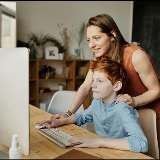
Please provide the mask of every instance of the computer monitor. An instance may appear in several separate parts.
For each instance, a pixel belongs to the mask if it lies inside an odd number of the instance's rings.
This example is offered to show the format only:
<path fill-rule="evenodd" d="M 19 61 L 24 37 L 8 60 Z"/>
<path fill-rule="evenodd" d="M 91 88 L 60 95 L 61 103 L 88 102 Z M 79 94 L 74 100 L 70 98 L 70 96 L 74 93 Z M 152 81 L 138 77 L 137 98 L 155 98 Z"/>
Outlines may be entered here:
<path fill-rule="evenodd" d="M 29 154 L 29 53 L 27 48 L 0 48 L 0 144 L 1 144 L 10 148 L 11 144 L 12 136 L 14 134 L 18 134 L 18 136 L 19 144 L 22 149 L 22 154 L 27 155 Z"/>

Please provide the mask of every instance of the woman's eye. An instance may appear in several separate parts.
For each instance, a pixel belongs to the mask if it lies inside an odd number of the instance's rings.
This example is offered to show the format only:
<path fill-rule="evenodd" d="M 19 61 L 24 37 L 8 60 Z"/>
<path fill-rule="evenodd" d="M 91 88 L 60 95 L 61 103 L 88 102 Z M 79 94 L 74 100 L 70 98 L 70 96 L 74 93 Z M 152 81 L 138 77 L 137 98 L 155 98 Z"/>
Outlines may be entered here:
<path fill-rule="evenodd" d="M 101 38 L 99 37 L 95 37 L 95 40 L 99 40 Z"/>
<path fill-rule="evenodd" d="M 88 38 L 87 40 L 88 44 L 90 41 Z"/>

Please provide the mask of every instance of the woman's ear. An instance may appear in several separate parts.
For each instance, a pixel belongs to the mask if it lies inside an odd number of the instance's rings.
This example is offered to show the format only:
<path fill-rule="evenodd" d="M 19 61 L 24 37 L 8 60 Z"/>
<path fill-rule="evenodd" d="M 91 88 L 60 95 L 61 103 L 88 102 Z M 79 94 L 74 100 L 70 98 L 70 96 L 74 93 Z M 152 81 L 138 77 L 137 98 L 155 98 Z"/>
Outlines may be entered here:
<path fill-rule="evenodd" d="M 114 42 L 116 37 L 116 34 L 113 30 L 111 33 L 113 36 L 111 39 L 112 42 Z"/>
<path fill-rule="evenodd" d="M 121 81 L 117 81 L 114 85 L 114 91 L 116 91 L 116 92 L 120 90 L 122 87 L 122 82 Z"/>

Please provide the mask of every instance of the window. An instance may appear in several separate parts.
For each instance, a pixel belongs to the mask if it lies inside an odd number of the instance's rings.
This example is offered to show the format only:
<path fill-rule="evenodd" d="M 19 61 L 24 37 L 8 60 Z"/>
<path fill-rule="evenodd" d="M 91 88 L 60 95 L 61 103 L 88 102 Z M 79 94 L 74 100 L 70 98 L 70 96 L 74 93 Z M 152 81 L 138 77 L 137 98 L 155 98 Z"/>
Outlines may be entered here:
<path fill-rule="evenodd" d="M 0 47 L 3 48 L 8 48 L 12 47 L 12 48 L 16 47 L 16 6 L 16 2 L 4 2 L 0 1 L 0 21 L 1 19 L 0 24 Z"/>

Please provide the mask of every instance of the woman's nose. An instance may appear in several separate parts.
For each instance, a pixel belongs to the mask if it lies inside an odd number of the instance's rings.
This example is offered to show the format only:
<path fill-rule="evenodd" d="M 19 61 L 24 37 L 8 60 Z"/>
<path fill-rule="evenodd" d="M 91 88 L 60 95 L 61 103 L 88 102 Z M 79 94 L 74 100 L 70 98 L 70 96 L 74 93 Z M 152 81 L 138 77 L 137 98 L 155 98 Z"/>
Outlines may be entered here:
<path fill-rule="evenodd" d="M 95 45 L 94 41 L 90 41 L 89 46 L 89 48 L 93 48 Z"/>

